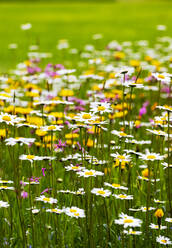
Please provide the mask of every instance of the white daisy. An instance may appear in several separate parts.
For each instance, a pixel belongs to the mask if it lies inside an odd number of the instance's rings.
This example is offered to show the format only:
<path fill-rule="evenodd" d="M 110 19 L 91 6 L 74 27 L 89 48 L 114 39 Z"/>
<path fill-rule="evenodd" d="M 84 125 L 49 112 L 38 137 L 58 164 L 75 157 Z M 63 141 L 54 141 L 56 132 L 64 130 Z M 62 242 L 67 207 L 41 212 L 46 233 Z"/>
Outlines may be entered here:
<path fill-rule="evenodd" d="M 159 229 L 159 226 L 152 223 L 148 226 L 152 229 Z M 167 226 L 160 226 L 160 230 L 167 229 Z"/>
<path fill-rule="evenodd" d="M 51 198 L 52 197 L 49 198 L 44 195 L 39 196 L 41 197 L 36 197 L 35 200 L 38 201 L 43 201 L 41 202 L 52 204 L 57 203 L 57 199 Z"/>
<path fill-rule="evenodd" d="M 139 158 L 143 160 L 147 160 L 147 161 L 151 160 L 149 161 L 162 160 L 164 159 L 164 156 L 159 155 L 161 154 L 147 152 L 146 154 L 140 154 Z"/>
<path fill-rule="evenodd" d="M 41 130 L 46 131 L 61 131 L 63 127 L 64 126 L 51 125 L 49 126 L 45 126 L 41 127 Z"/>
<path fill-rule="evenodd" d="M 128 188 L 120 185 L 121 184 L 117 184 L 115 183 L 111 184 L 104 182 L 104 185 L 107 186 L 112 187 L 110 188 L 117 189 L 128 190 Z"/>
<path fill-rule="evenodd" d="M 132 217 L 134 216 L 129 216 L 123 213 L 122 213 L 119 215 L 120 219 L 116 220 L 115 221 L 116 224 L 122 225 L 125 227 L 123 228 L 132 227 L 140 227 L 142 222 L 142 220 Z"/>
<path fill-rule="evenodd" d="M 157 242 L 164 245 L 171 245 L 172 243 L 168 237 L 163 236 L 159 235 L 156 239 Z"/>
<path fill-rule="evenodd" d="M 109 155 L 113 156 L 112 157 L 120 161 L 120 162 L 124 161 L 129 162 L 131 161 L 131 159 L 130 155 L 123 154 L 121 155 L 118 153 L 114 153 Z"/>
<path fill-rule="evenodd" d="M 127 200 L 132 200 L 133 199 L 133 195 L 119 194 L 120 195 L 114 194 L 113 195 L 116 199 Z"/>
<path fill-rule="evenodd" d="M 133 138 L 133 136 L 132 135 L 128 135 L 122 131 L 113 130 L 112 132 L 111 130 L 111 133 L 121 138 L 130 138 L 128 137 Z"/>
<path fill-rule="evenodd" d="M 100 113 L 101 115 L 105 113 L 111 113 L 112 111 L 111 104 L 106 102 L 91 102 L 90 107 L 90 111 L 94 113 Z"/>
<path fill-rule="evenodd" d="M 104 173 L 100 171 L 92 170 L 85 169 L 85 170 L 78 172 L 77 173 L 78 176 L 81 177 L 86 177 L 86 178 L 91 176 L 94 177 L 99 176 L 103 176 L 104 174 Z"/>
<path fill-rule="evenodd" d="M 94 188 L 91 190 L 91 194 L 92 193 L 98 196 L 107 197 L 111 195 L 111 192 L 109 190 L 105 190 L 102 188 Z"/>
<path fill-rule="evenodd" d="M 143 233 L 140 231 L 135 231 L 132 229 L 128 229 L 130 230 L 124 230 L 124 233 L 128 235 L 139 235 Z"/>
<path fill-rule="evenodd" d="M 47 209 L 46 212 L 54 213 L 59 214 L 63 213 L 65 211 L 62 209 L 55 208 L 53 209 Z"/>
<path fill-rule="evenodd" d="M 14 145 L 18 143 L 22 146 L 24 144 L 29 145 L 33 143 L 34 143 L 35 139 L 36 138 L 28 138 L 18 137 L 14 138 L 10 137 L 12 138 L 5 139 L 6 145 L 14 146 Z"/>
<path fill-rule="evenodd" d="M 84 210 L 74 206 L 70 208 L 68 207 L 69 208 L 65 208 L 62 210 L 66 213 L 65 214 L 71 217 L 80 218 L 84 218 L 85 216 L 85 211 Z"/>
<path fill-rule="evenodd" d="M 26 119 L 18 117 L 17 116 L 4 113 L 1 112 L 0 119 L 0 123 L 5 122 L 8 126 L 9 124 L 13 125 L 19 123 L 20 121 L 24 121 Z"/>
<path fill-rule="evenodd" d="M 4 207 L 5 208 L 9 207 L 10 206 L 8 202 L 0 201 L 0 208 Z"/>
<path fill-rule="evenodd" d="M 172 223 L 172 218 L 166 218 L 165 221 L 171 223 Z"/>
<path fill-rule="evenodd" d="M 68 166 L 65 167 L 66 171 L 80 171 L 85 169 L 85 167 L 82 167 L 78 165 L 77 167 L 77 165 L 75 166 L 71 164 L 72 165 Z"/>

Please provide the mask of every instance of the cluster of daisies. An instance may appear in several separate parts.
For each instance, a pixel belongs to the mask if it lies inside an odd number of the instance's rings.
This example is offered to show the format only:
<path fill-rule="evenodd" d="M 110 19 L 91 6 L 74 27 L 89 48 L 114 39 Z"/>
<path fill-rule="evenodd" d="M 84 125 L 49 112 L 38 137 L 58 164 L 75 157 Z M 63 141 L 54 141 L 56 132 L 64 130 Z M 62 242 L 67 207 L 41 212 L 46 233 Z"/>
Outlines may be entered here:
<path fill-rule="evenodd" d="M 122 240 L 131 235 L 141 236 L 145 234 L 151 239 L 163 245 L 171 245 L 170 231 L 172 227 L 172 194 L 171 183 L 172 179 L 171 144 L 172 109 L 171 105 L 172 89 L 172 37 L 159 37 L 154 47 L 150 48 L 148 41 L 139 41 L 135 43 L 111 41 L 104 49 L 98 49 L 92 44 L 86 45 L 80 54 L 77 49 L 71 49 L 67 40 L 60 41 L 57 47 L 62 52 L 78 61 L 77 66 L 71 69 L 67 67 L 65 61 L 61 61 L 57 64 L 49 63 L 45 66 L 46 55 L 37 51 L 28 53 L 28 59 L 20 64 L 8 74 L 0 76 L 0 121 L 1 155 L 0 187 L 1 195 L 0 208 L 12 211 L 15 201 L 19 202 L 14 211 L 21 212 L 20 206 L 25 207 L 22 211 L 29 210 L 26 214 L 31 221 L 37 221 L 42 215 L 47 216 L 51 213 L 56 213 L 63 222 L 67 221 L 64 214 L 75 219 L 83 218 L 87 220 L 84 225 L 85 231 L 92 227 L 94 232 L 98 231 L 100 223 L 106 224 L 109 234 L 108 239 L 116 233 Z M 46 220 L 53 229 L 53 223 L 48 216 Z M 101 35 L 96 35 L 94 40 L 101 39 Z M 31 27 L 27 25 L 21 28 L 26 30 Z M 145 242 L 140 238 L 140 244 Z M 2 213 L 1 218 L 6 218 Z"/>

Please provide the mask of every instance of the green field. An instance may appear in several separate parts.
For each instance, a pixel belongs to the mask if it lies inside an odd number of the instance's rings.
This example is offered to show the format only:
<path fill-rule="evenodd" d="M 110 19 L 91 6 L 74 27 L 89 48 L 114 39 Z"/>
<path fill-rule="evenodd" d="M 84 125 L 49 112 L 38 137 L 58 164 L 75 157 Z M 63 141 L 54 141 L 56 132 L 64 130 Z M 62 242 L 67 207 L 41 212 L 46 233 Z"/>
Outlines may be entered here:
<path fill-rule="evenodd" d="M 65 38 L 69 40 L 72 47 L 82 48 L 84 44 L 92 42 L 91 36 L 95 33 L 102 33 L 104 37 L 101 44 L 104 45 L 111 40 L 117 40 L 121 41 L 128 40 L 136 40 L 147 39 L 151 41 L 154 41 L 157 35 L 156 26 L 158 24 L 165 24 L 168 28 L 165 35 L 172 35 L 172 2 L 168 1 L 141 1 L 133 2 L 129 1 L 121 2 L 101 2 L 81 1 L 74 2 L 68 1 L 62 2 L 40 2 L 34 3 L 34 1 L 25 3 L 21 2 L 15 3 L 11 1 L 7 3 L 3 2 L 0 3 L 0 71 L 4 72 L 15 66 L 15 63 L 26 58 L 26 52 L 29 45 L 39 42 L 41 51 L 49 52 L 53 52 L 56 57 L 56 45 L 58 40 Z M 28 34 L 20 29 L 20 25 L 27 22 L 32 23 L 33 27 Z M 15 53 L 11 55 L 7 45 L 11 43 L 17 43 L 19 47 Z"/>

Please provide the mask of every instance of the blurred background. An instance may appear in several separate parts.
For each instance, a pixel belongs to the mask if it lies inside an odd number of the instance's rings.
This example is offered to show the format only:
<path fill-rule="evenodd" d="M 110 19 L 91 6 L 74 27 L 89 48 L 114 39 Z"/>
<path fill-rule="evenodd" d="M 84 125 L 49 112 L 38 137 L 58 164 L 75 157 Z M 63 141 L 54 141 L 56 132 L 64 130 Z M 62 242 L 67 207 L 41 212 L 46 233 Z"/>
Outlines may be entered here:
<path fill-rule="evenodd" d="M 28 51 L 33 51 L 38 49 L 42 52 L 49 52 L 53 54 L 51 60 L 58 60 L 58 48 L 59 40 L 68 40 L 68 45 L 72 48 L 82 49 L 85 44 L 98 44 L 102 47 L 112 40 L 123 41 L 148 40 L 151 44 L 157 36 L 157 25 L 166 25 L 167 29 L 162 33 L 167 36 L 172 36 L 172 1 L 170 0 L 111 0 L 23 0 L 0 0 L 0 72 L 6 72 L 10 69 L 15 67 L 16 63 L 25 59 Z M 101 34 L 103 39 L 93 39 L 93 34 Z"/>

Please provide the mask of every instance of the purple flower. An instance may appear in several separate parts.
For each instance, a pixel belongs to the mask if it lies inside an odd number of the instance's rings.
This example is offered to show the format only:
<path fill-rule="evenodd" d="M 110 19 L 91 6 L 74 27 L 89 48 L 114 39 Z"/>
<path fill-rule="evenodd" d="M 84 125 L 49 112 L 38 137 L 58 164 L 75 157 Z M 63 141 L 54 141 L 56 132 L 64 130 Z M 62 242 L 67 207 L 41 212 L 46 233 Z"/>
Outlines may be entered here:
<path fill-rule="evenodd" d="M 146 114 L 147 111 L 145 107 L 142 107 L 139 111 L 139 115 L 141 116 L 145 114 Z"/>
<path fill-rule="evenodd" d="M 26 191 L 22 191 L 21 193 L 21 197 L 24 199 L 28 197 L 28 193 Z"/>
<path fill-rule="evenodd" d="M 43 176 L 45 176 L 45 172 L 46 168 L 42 168 L 42 172 Z"/>
<path fill-rule="evenodd" d="M 40 193 L 42 194 L 47 193 L 53 189 L 51 188 L 47 188 Z"/>

